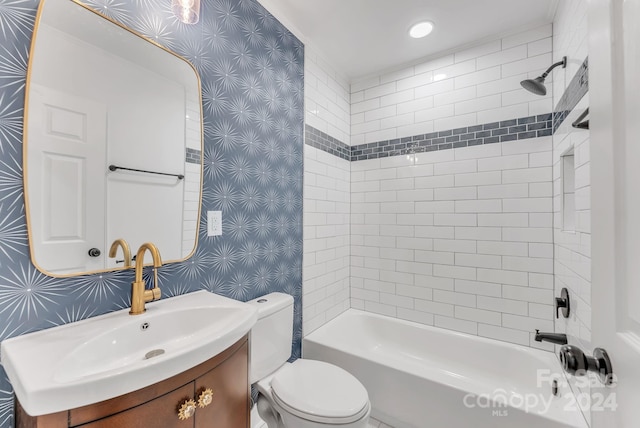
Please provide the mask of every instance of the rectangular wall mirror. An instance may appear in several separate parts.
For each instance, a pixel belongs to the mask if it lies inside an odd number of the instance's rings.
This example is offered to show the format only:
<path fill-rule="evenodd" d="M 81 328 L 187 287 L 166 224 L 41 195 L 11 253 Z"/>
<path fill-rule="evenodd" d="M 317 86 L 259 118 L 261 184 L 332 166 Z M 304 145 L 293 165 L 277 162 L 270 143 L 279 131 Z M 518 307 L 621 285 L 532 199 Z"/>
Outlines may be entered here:
<path fill-rule="evenodd" d="M 202 177 L 202 122 L 200 82 L 196 71 L 186 60 L 71 0 L 43 0 L 40 5 L 29 61 L 25 107 L 24 160 L 25 191 L 31 258 L 40 271 L 55 276 L 64 276 L 123 268 L 122 252 L 115 258 L 108 258 L 109 247 L 115 239 L 122 238 L 128 241 L 133 252 L 144 242 L 150 241 L 157 245 L 165 262 L 184 260 L 194 252 L 197 241 Z"/>

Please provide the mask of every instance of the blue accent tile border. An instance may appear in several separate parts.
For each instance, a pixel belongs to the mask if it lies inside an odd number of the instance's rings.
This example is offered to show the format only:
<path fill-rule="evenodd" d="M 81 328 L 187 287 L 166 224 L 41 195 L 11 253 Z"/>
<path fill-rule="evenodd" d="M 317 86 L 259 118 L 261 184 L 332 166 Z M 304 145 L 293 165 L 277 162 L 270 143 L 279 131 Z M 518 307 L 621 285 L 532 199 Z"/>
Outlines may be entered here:
<path fill-rule="evenodd" d="M 457 148 L 542 137 L 552 135 L 553 114 L 549 113 L 540 115 L 526 117 L 459 128 L 364 144 L 350 147 L 344 143 L 309 125 L 305 125 L 305 143 L 309 145 L 349 161 L 356 161 Z"/>
<path fill-rule="evenodd" d="M 532 116 L 459 128 L 364 144 L 351 147 L 309 125 L 305 125 L 305 142 L 309 145 L 335 155 L 345 160 L 356 161 L 464 147 L 550 136 L 554 133 L 577 104 L 588 91 L 588 56 L 571 81 L 558 103 L 553 113 Z"/>
<path fill-rule="evenodd" d="M 305 125 L 305 142 L 306 144 L 324 151 L 339 157 L 350 162 L 352 159 L 351 150 L 350 146 L 309 125 Z"/>
<path fill-rule="evenodd" d="M 364 144 L 350 147 L 344 143 L 309 125 L 305 125 L 305 143 L 309 145 L 349 161 L 356 161 L 457 148 L 542 137 L 552 135 L 553 121 L 553 113 L 526 117 L 459 128 Z"/>
<path fill-rule="evenodd" d="M 366 160 L 394 156 L 472 146 L 541 137 L 552 135 L 552 113 L 526 117 L 459 128 L 395 139 L 363 144 L 351 147 L 351 161 Z"/>
<path fill-rule="evenodd" d="M 553 117 L 553 131 L 554 133 L 578 103 L 588 91 L 588 56 L 570 82 L 554 110 Z"/>
<path fill-rule="evenodd" d="M 185 162 L 187 163 L 200 164 L 201 162 L 201 158 L 202 154 L 201 150 L 186 148 L 185 158 Z"/>

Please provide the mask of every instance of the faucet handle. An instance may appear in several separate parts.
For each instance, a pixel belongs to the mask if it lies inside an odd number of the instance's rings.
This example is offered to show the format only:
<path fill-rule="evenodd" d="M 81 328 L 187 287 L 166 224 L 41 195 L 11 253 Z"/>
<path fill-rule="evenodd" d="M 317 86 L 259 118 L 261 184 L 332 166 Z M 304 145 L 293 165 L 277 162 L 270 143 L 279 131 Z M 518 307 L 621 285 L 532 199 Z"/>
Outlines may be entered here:
<path fill-rule="evenodd" d="M 155 287 L 148 291 L 151 291 L 153 298 L 154 301 L 160 299 L 162 295 L 161 290 L 159 287 L 155 286 Z"/>
<path fill-rule="evenodd" d="M 154 282 L 152 290 L 151 289 L 153 296 L 153 300 L 159 300 L 161 297 L 161 289 L 159 288 L 158 277 L 157 273 L 158 269 L 157 267 L 154 267 Z"/>
<path fill-rule="evenodd" d="M 155 301 L 160 299 L 162 295 L 161 289 L 159 288 L 157 272 L 157 268 L 155 266 L 153 270 L 154 274 L 153 288 L 144 290 L 144 301 L 147 302 Z"/>
<path fill-rule="evenodd" d="M 143 299 L 145 303 L 150 302 L 161 299 L 161 291 L 159 287 L 155 287 L 151 289 L 147 289 L 143 291 Z"/>
<path fill-rule="evenodd" d="M 588 370 L 596 373 L 600 381 L 606 385 L 612 385 L 614 378 L 611 361 L 606 351 L 602 348 L 595 348 L 592 356 L 588 356 L 578 347 L 570 345 L 565 345 L 560 348 L 559 357 L 563 369 L 572 375 L 579 376 L 584 376 Z"/>
<path fill-rule="evenodd" d="M 566 287 L 561 289 L 561 297 L 556 297 L 555 300 L 556 318 L 559 318 L 560 313 L 560 309 L 562 309 L 562 314 L 564 318 L 569 318 L 570 312 L 570 305 L 569 294 Z"/>
<path fill-rule="evenodd" d="M 146 302 L 154 301 L 160 299 L 162 294 L 158 282 L 157 267 L 154 267 L 153 270 L 154 277 L 153 288 L 144 291 L 145 299 Z"/>

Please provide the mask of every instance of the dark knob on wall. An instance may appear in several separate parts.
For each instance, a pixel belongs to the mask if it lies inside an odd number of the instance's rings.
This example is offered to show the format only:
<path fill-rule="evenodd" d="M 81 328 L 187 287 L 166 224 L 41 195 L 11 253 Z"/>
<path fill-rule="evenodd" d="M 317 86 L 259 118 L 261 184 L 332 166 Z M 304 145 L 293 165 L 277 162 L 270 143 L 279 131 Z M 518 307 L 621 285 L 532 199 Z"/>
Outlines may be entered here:
<path fill-rule="evenodd" d="M 603 348 L 595 348 L 593 357 L 588 356 L 578 347 L 571 345 L 565 345 L 560 348 L 559 355 L 560 362 L 564 370 L 570 374 L 576 376 L 582 376 L 586 375 L 587 371 L 592 371 L 596 373 L 603 384 L 608 385 L 612 384 L 613 380 L 613 374 L 612 365 L 607 353 Z"/>
<path fill-rule="evenodd" d="M 97 248 L 92 248 L 88 251 L 88 255 L 91 257 L 98 257 L 101 255 L 101 251 Z"/>
<path fill-rule="evenodd" d="M 560 310 L 562 310 L 562 314 L 564 318 L 568 318 L 570 314 L 570 305 L 569 294 L 567 288 L 562 288 L 561 293 L 561 297 L 555 297 L 556 314 L 556 318 L 559 318 Z"/>

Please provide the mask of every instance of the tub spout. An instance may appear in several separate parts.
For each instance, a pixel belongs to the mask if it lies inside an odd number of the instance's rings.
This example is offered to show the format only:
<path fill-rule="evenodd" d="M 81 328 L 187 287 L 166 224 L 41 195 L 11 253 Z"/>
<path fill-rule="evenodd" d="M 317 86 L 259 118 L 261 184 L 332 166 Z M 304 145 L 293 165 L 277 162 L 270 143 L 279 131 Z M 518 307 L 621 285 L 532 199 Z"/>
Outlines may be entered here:
<path fill-rule="evenodd" d="M 558 333 L 548 333 L 544 332 L 540 333 L 536 328 L 535 341 L 541 342 L 545 341 L 556 344 L 561 345 L 565 345 L 568 343 L 566 334 Z"/>

